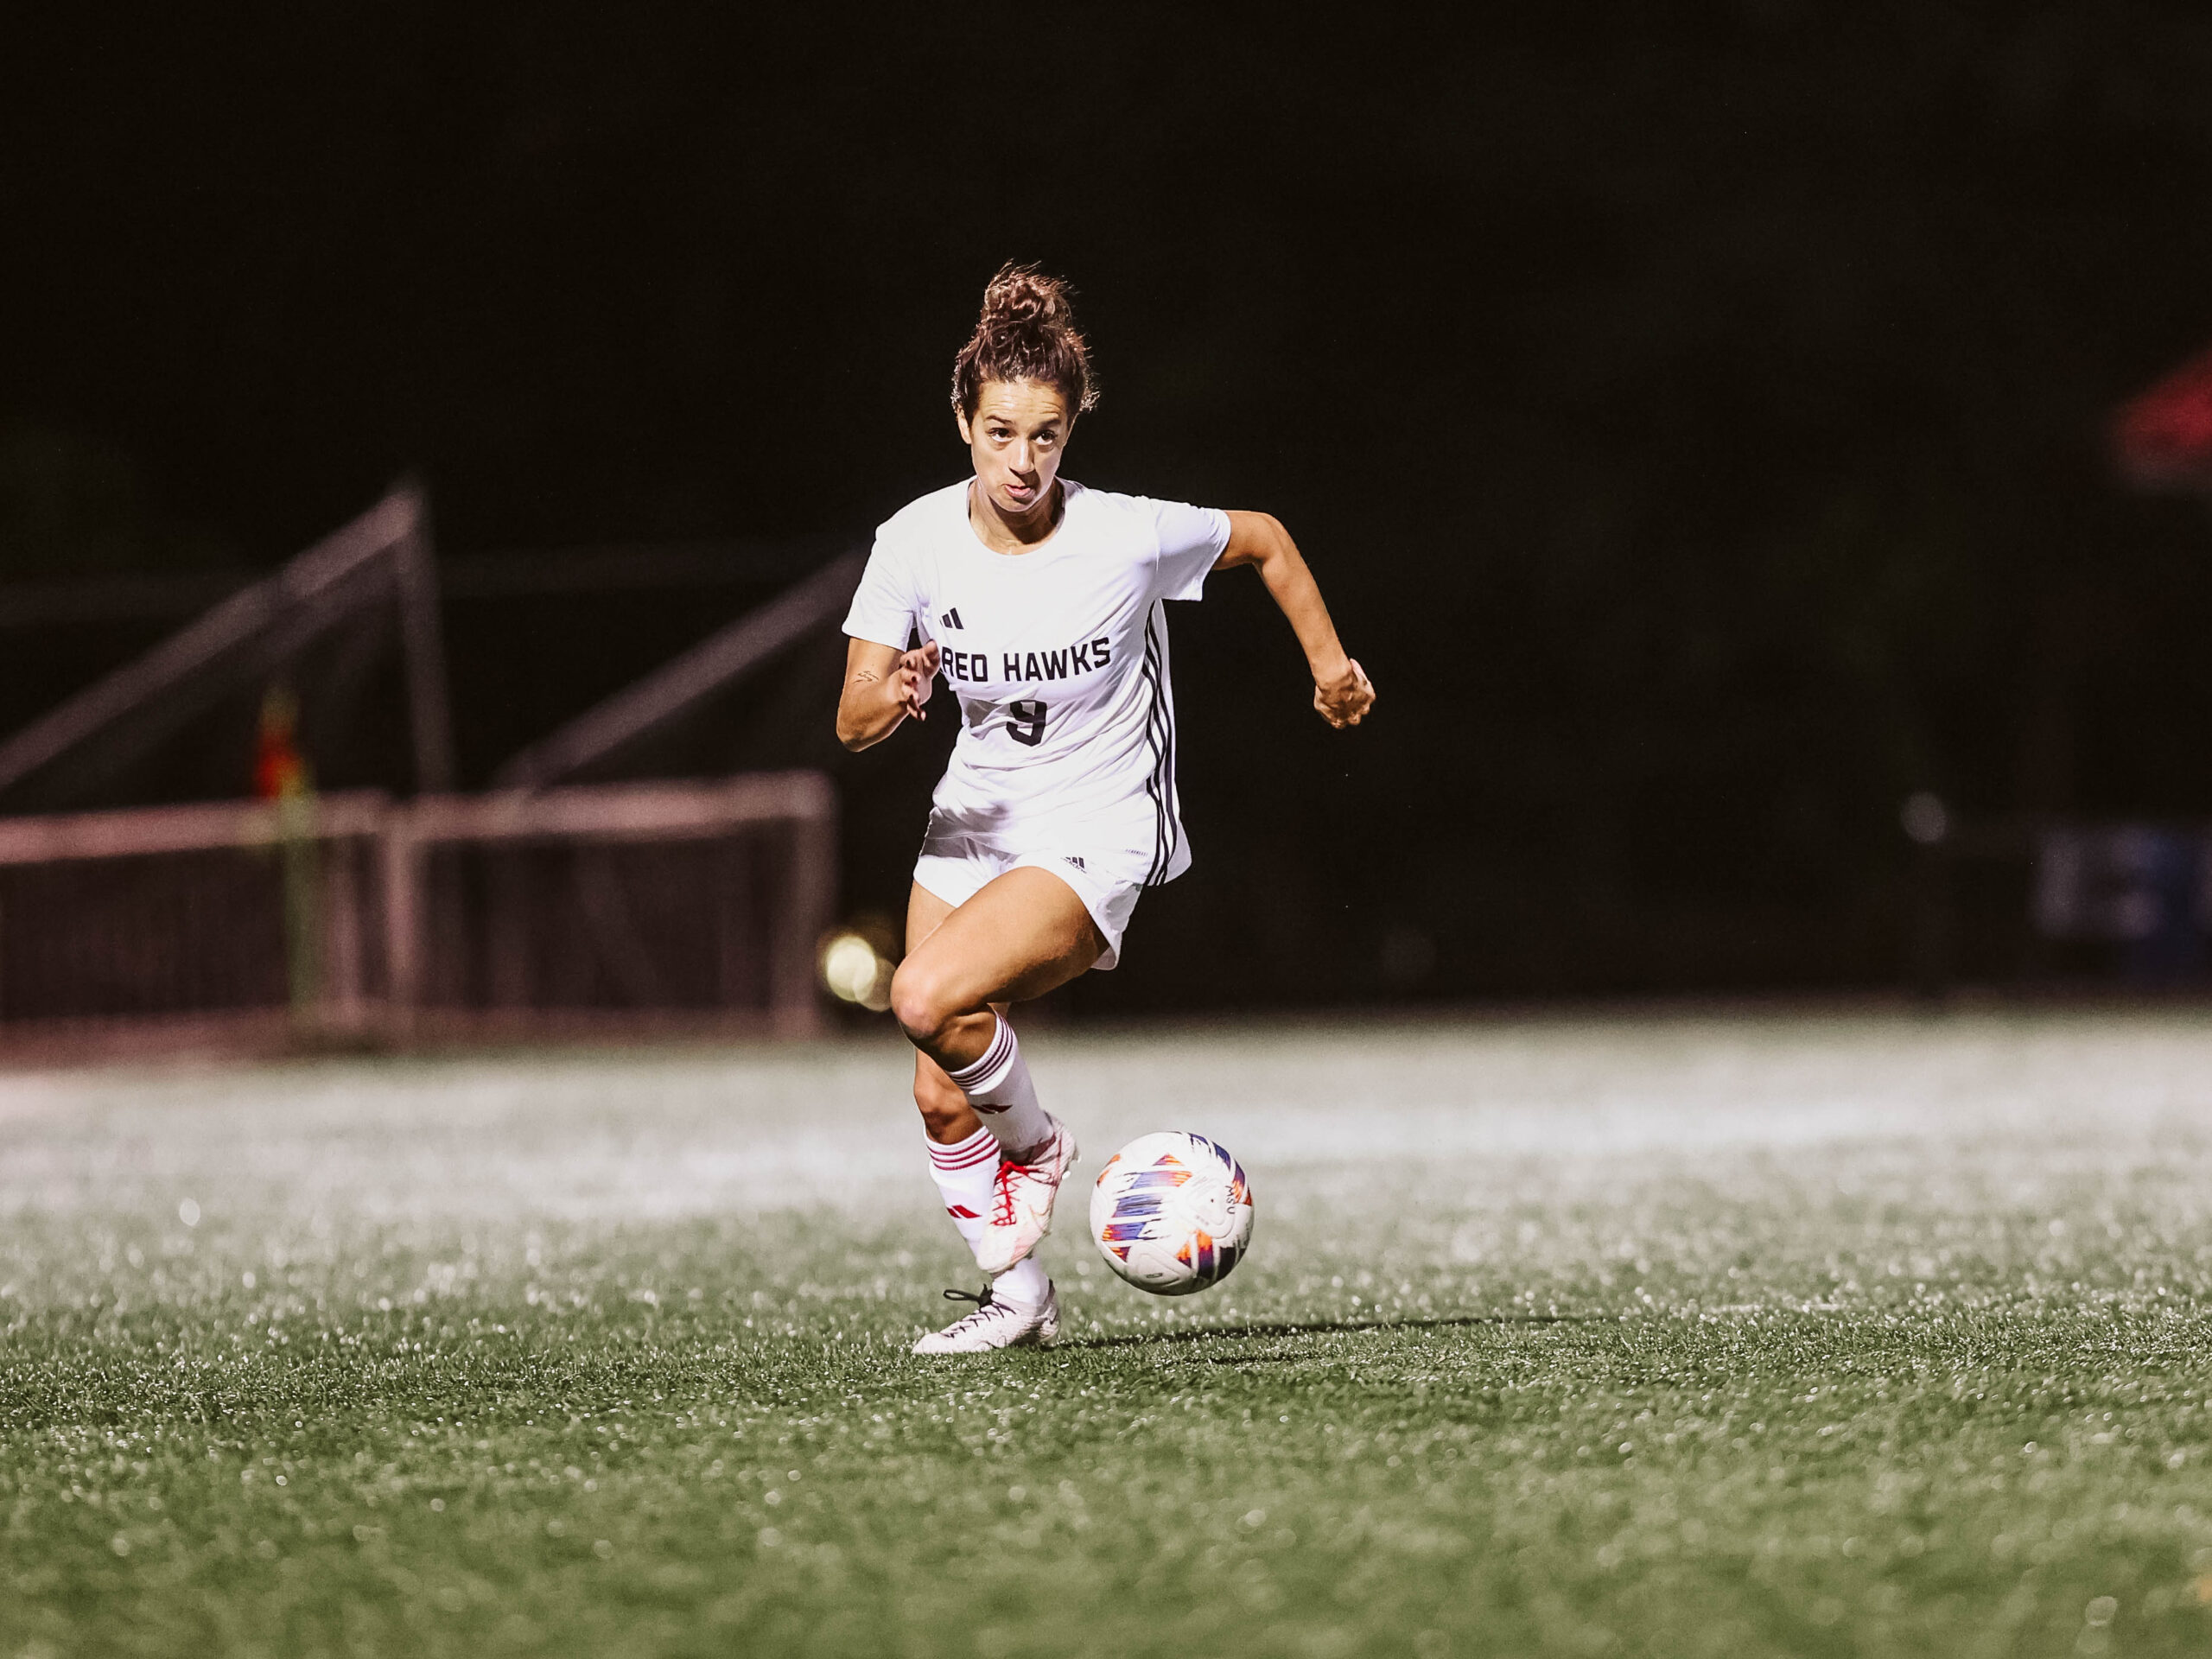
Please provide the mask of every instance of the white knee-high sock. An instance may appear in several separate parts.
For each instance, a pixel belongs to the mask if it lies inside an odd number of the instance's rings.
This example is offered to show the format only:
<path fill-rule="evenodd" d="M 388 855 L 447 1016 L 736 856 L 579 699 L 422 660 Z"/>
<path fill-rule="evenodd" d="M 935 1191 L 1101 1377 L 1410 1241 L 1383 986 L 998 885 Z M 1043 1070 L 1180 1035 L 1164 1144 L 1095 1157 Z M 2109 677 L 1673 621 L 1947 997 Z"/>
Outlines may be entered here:
<path fill-rule="evenodd" d="M 998 1141 L 988 1129 L 980 1128 L 967 1139 L 949 1145 L 926 1141 L 934 1179 L 953 1224 L 973 1251 L 980 1243 L 993 1194 L 1000 1159 Z M 1014 1306 L 1033 1309 L 1041 1302 L 1050 1284 L 1033 1254 L 992 1281 L 994 1299 Z"/>
<path fill-rule="evenodd" d="M 931 1172 L 944 1205 L 960 1235 L 973 1251 L 980 1243 L 990 1207 L 1000 1158 L 998 1142 L 988 1129 L 979 1128 L 964 1140 L 949 1145 L 927 1141 Z"/>
<path fill-rule="evenodd" d="M 990 1287 L 995 1301 L 1033 1311 L 1043 1302 L 1051 1282 L 1037 1256 L 1033 1253 L 994 1279 Z"/>
<path fill-rule="evenodd" d="M 992 1041 L 983 1055 L 971 1065 L 946 1073 L 965 1095 L 997 1140 L 1001 1152 L 1008 1160 L 1018 1162 L 1047 1141 L 1052 1132 L 1052 1122 L 1038 1103 L 1035 1090 L 1010 1021 L 997 1017 Z"/>

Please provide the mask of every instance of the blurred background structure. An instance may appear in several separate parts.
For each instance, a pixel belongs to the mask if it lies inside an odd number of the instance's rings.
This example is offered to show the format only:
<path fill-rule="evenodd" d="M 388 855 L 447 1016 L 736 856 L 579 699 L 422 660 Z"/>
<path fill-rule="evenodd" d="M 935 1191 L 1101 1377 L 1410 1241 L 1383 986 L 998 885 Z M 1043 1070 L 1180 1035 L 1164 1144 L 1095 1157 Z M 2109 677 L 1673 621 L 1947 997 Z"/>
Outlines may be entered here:
<path fill-rule="evenodd" d="M 560 6 L 296 10 L 247 33 L 182 16 L 0 23 L 0 187 L 13 251 L 0 276 L 0 812 L 164 808 L 248 798 L 287 765 L 362 848 L 435 798 L 562 788 L 728 791 L 741 773 L 818 775 L 837 801 L 820 919 L 896 918 L 946 730 L 931 726 L 855 757 L 834 745 L 837 595 L 875 522 L 964 467 L 943 399 L 984 279 L 1009 256 L 1071 276 L 1105 390 L 1068 467 L 1095 486 L 1274 511 L 1298 534 L 1384 705 L 1349 736 L 1313 720 L 1298 656 L 1256 584 L 1231 576 L 1173 615 L 1192 875 L 1148 898 L 1125 966 L 1064 994 L 1075 1014 L 1910 985 L 2190 986 L 2207 971 L 2212 581 L 2202 371 L 2168 379 L 2212 338 L 2212 16 L 2180 3 L 1992 8 L 1735 3 L 1564 5 L 1531 16 L 1415 10 L 1370 33 L 1151 6 L 1020 21 Z M 606 879 L 453 852 L 444 947 L 455 1007 L 770 1006 L 772 899 L 827 798 L 804 783 L 754 852 L 719 944 L 643 918 L 699 873 Z M 116 884 L 15 862 L 0 879 L 0 1021 L 59 971 L 40 956 Z M 423 531 L 299 594 L 297 556 L 405 478 Z M 259 937 L 287 938 L 283 898 L 385 866 L 334 850 L 265 887 Z M 282 787 L 224 834 L 287 845 Z M 302 989 L 263 963 L 255 997 L 296 1001 Z M 378 995 L 389 964 L 364 942 L 359 995 Z M 594 964 L 560 997 L 545 988 L 559 961 Z"/>

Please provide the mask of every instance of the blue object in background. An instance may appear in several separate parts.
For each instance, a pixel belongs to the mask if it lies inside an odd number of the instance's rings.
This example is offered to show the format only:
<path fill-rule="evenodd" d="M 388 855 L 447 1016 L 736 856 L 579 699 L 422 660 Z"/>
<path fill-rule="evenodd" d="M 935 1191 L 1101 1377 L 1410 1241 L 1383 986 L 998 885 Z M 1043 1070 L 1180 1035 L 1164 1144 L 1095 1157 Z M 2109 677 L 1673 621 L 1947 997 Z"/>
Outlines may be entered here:
<path fill-rule="evenodd" d="M 2034 910 L 2037 930 L 2050 939 L 2109 942 L 2119 945 L 2122 975 L 2133 983 L 2161 986 L 2198 976 L 2206 966 L 2208 923 L 2212 923 L 2212 889 L 2204 879 L 2212 846 L 2202 834 L 2144 823 L 2097 827 L 2055 827 L 2044 831 L 2038 845 Z"/>

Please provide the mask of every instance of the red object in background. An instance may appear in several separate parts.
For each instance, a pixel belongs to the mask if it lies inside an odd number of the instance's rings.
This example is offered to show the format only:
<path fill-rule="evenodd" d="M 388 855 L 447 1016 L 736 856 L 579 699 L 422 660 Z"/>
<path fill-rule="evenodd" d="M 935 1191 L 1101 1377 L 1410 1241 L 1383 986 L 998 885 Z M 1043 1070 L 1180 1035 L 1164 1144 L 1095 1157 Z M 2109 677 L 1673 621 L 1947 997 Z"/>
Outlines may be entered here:
<path fill-rule="evenodd" d="M 2212 352 L 2206 352 L 2123 407 L 2113 423 L 2113 440 L 2119 465 L 2130 481 L 2143 488 L 2180 488 L 2212 491 Z"/>
<path fill-rule="evenodd" d="M 274 693 L 264 701 L 257 736 L 254 770 L 255 796 L 264 800 L 278 800 L 302 793 L 306 787 L 306 768 L 294 741 L 296 715 L 289 698 Z"/>
<path fill-rule="evenodd" d="M 300 757 L 291 744 L 289 732 L 273 734 L 264 730 L 257 741 L 254 772 L 254 786 L 257 798 L 270 801 L 298 793 L 303 785 L 304 769 Z"/>

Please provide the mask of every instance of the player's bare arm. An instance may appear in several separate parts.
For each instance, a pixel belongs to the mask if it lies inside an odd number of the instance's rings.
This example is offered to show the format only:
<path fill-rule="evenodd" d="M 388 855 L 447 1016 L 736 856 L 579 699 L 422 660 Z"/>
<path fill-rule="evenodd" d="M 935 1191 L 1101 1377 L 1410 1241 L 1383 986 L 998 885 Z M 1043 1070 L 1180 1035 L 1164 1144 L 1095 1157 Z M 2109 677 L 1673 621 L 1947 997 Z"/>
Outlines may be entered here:
<path fill-rule="evenodd" d="M 838 740 L 848 750 L 858 752 L 880 741 L 907 718 L 926 719 L 926 708 L 940 663 L 940 648 L 934 639 L 915 650 L 903 652 L 874 642 L 856 639 L 849 641 L 848 663 L 836 717 Z"/>
<path fill-rule="evenodd" d="M 1306 656 L 1315 685 L 1314 707 L 1331 725 L 1339 728 L 1358 725 L 1376 703 L 1376 690 L 1358 663 L 1344 652 L 1317 584 L 1290 535 L 1279 521 L 1266 512 L 1232 510 L 1228 512 L 1231 535 L 1214 569 L 1253 565 L 1291 626 Z"/>

